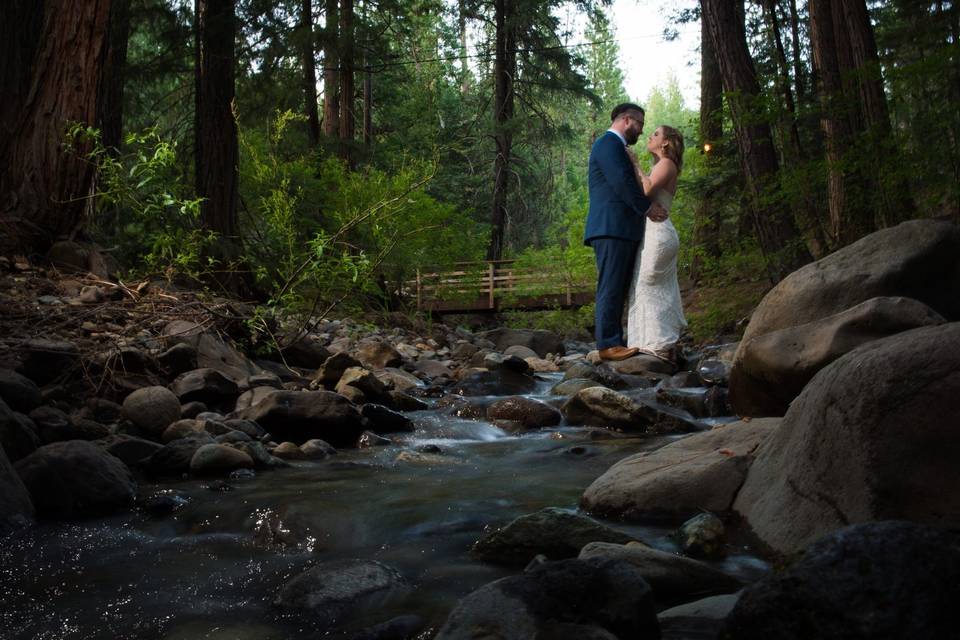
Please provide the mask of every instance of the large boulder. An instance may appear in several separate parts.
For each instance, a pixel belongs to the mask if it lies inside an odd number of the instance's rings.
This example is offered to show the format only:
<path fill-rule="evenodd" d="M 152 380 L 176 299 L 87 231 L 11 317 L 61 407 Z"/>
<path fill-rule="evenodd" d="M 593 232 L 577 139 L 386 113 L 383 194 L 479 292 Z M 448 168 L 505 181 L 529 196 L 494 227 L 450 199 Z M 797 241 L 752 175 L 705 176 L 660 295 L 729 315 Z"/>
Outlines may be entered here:
<path fill-rule="evenodd" d="M 650 589 L 637 568 L 621 560 L 599 559 L 585 560 L 570 559 L 541 564 L 520 575 L 503 578 L 484 586 L 463 598 L 453 610 L 434 640 L 475 640 L 485 638 L 504 640 L 556 639 L 601 640 L 654 640 L 660 637 Z"/>
<path fill-rule="evenodd" d="M 316 372 L 313 382 L 313 386 L 318 387 L 326 387 L 331 388 L 338 383 L 346 370 L 353 367 L 362 367 L 360 362 L 345 352 L 336 352 L 326 359 Z"/>
<path fill-rule="evenodd" d="M 644 397 L 643 390 L 633 390 L 620 392 L 604 387 L 588 387 L 582 389 L 567 400 L 561 408 L 563 416 L 569 424 L 595 426 L 627 431 L 645 433 L 673 433 L 700 430 L 704 427 L 695 421 L 685 412 L 668 410 L 658 406 L 648 397 Z"/>
<path fill-rule="evenodd" d="M 232 380 L 238 381 L 251 375 L 261 373 L 262 369 L 235 348 L 231 342 L 217 334 L 205 330 L 193 321 L 175 320 L 166 325 L 163 330 L 163 336 L 170 345 L 182 343 L 192 346 L 196 351 L 197 366 L 202 369 L 207 368 L 215 369 Z"/>
<path fill-rule="evenodd" d="M 45 445 L 16 463 L 15 468 L 29 491 L 38 514 L 43 517 L 54 519 L 68 519 L 107 514 L 128 508 L 133 504 L 136 493 L 137 485 L 130 471 L 124 463 L 89 441 L 75 440 Z"/>
<path fill-rule="evenodd" d="M 171 383 L 170 387 L 181 403 L 196 401 L 202 402 L 209 407 L 215 407 L 227 403 L 232 404 L 240 393 L 237 383 L 232 379 L 214 368 L 200 368 L 195 370 L 182 373 Z"/>
<path fill-rule="evenodd" d="M 773 573 L 746 588 L 725 623 L 720 637 L 741 640 L 808 640 L 885 640 L 943 638 L 957 638 L 957 625 L 953 610 L 960 595 L 960 536 L 955 532 L 948 532 L 900 521 L 885 521 L 845 527 L 811 545 L 800 560 L 784 571 Z"/>
<path fill-rule="evenodd" d="M 551 332 L 543 330 L 514 329 L 506 328 L 498 328 L 478 335 L 480 337 L 491 341 L 496 345 L 496 349 L 502 352 L 512 346 L 523 346 L 530 349 L 542 358 L 548 354 L 565 355 L 565 349 L 562 338 Z"/>
<path fill-rule="evenodd" d="M 341 395 L 326 391 L 282 391 L 270 395 L 256 405 L 238 413 L 237 418 L 252 420 L 272 434 L 277 441 L 289 441 L 300 444 L 315 438 L 323 439 L 336 447 L 353 447 L 364 428 L 359 409 Z"/>
<path fill-rule="evenodd" d="M 605 517 L 635 520 L 658 514 L 681 518 L 692 516 L 704 509 L 716 512 L 729 511 L 743 482 L 758 446 L 776 430 L 781 419 L 770 418 L 727 424 L 702 433 L 692 435 L 655 450 L 632 455 L 617 463 L 587 488 L 581 500 L 581 506 L 592 513 Z"/>
<path fill-rule="evenodd" d="M 790 403 L 818 371 L 844 354 L 864 343 L 915 328 L 945 323 L 944 318 L 924 303 L 904 297 L 879 297 L 870 299 L 842 312 L 804 324 L 773 331 L 744 341 L 739 354 L 737 377 L 736 408 L 739 414 L 753 416 L 784 415 Z"/>
<path fill-rule="evenodd" d="M 7 457 L 2 447 L 0 447 L 0 537 L 15 530 L 28 526 L 33 522 L 34 509 L 29 492 Z"/>
<path fill-rule="evenodd" d="M 230 472 L 239 469 L 249 469 L 254 467 L 254 461 L 247 453 L 226 445 L 212 443 L 201 446 L 197 449 L 192 457 L 189 465 L 191 473 L 199 475 L 225 475 Z"/>
<path fill-rule="evenodd" d="M 580 559 L 599 558 L 610 558 L 624 560 L 637 567 L 657 598 L 661 599 L 692 597 L 709 594 L 730 593 L 739 589 L 742 585 L 738 580 L 703 562 L 676 554 L 655 549 L 639 543 L 619 544 L 604 542 L 591 542 L 583 547 L 579 555 Z"/>
<path fill-rule="evenodd" d="M 350 387 L 360 392 L 367 401 L 373 402 L 384 405 L 393 405 L 385 384 L 370 371 L 361 367 L 351 367 L 344 372 L 336 386 L 336 392 L 348 396 Z"/>
<path fill-rule="evenodd" d="M 601 524 L 589 517 L 557 508 L 546 508 L 534 513 L 521 516 L 502 527 L 489 530 L 473 545 L 470 552 L 472 557 L 485 562 L 496 564 L 522 567 L 540 553 L 551 559 L 574 558 L 586 544 L 597 541 L 625 544 L 634 540 L 631 536 Z"/>
<path fill-rule="evenodd" d="M 820 260 L 805 266 L 786 277 L 766 295 L 752 316 L 736 354 L 730 380 L 733 407 L 739 411 L 740 396 L 750 391 L 751 383 L 741 364 L 747 343 L 759 336 L 822 319 L 840 313 L 872 298 L 900 296 L 921 301 L 949 321 L 960 320 L 960 296 L 955 295 L 960 286 L 960 227 L 946 222 L 929 220 L 913 220 L 872 234 Z"/>
<path fill-rule="evenodd" d="M 960 421 L 956 417 L 956 398 L 960 396 L 960 321 L 906 332 L 860 346 L 820 371 L 792 404 L 779 430 L 763 444 L 734 505 L 764 542 L 780 552 L 798 551 L 825 534 L 848 524 L 881 519 L 904 519 L 942 527 L 960 527 L 960 474 L 956 473 L 960 453 Z"/>

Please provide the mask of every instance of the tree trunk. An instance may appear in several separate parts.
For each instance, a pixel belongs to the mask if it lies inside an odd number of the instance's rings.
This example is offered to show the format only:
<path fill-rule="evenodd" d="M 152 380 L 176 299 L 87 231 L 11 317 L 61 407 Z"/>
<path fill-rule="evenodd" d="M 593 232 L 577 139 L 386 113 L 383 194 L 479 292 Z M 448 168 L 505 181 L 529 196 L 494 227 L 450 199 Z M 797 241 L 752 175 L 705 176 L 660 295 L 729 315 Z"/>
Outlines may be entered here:
<path fill-rule="evenodd" d="M 315 45 L 313 26 L 312 0 L 302 0 L 301 7 L 300 23 L 302 41 L 301 46 L 301 52 L 305 109 L 307 119 L 308 137 L 311 145 L 318 145 L 320 137 L 320 128 L 316 90 L 317 81 L 316 76 Z"/>
<path fill-rule="evenodd" d="M 792 59 L 797 103 L 803 105 L 806 101 L 806 84 L 804 80 L 804 70 L 801 57 L 801 43 L 799 31 L 799 16 L 796 0 L 789 0 L 790 9 L 792 48 Z"/>
<path fill-rule="evenodd" d="M 500 260 L 503 254 L 506 218 L 506 201 L 509 182 L 510 160 L 512 149 L 512 134 L 508 126 L 514 114 L 514 81 L 516 73 L 516 29 L 513 4 L 515 0 L 495 0 L 495 12 L 496 34 L 494 69 L 495 97 L 494 109 L 496 154 L 494 166 L 494 186 L 491 219 L 491 238 L 487 253 L 487 260 Z"/>
<path fill-rule="evenodd" d="M 13 87 L 16 92 L 8 104 L 7 94 L 0 100 L 5 118 L 0 130 L 6 138 L 0 176 L 0 252 L 21 251 L 25 252 L 44 251 L 57 236 L 73 234 L 82 224 L 86 201 L 94 190 L 95 169 L 80 156 L 89 150 L 83 145 L 73 153 L 63 152 L 64 132 L 69 123 L 77 122 L 90 126 L 95 125 L 100 83 L 107 50 L 107 37 L 111 4 L 109 0 L 63 0 L 58 2 L 16 4 L 13 10 L 25 19 L 22 24 L 7 22 L 0 30 L 6 42 L 4 50 L 17 43 L 25 48 L 2 63 L 8 69 L 3 73 L 2 89 Z M 35 36 L 36 55 L 30 54 Z M 6 115 L 16 112 L 12 120 L 6 121 Z"/>
<path fill-rule="evenodd" d="M 849 27 L 842 4 L 848 0 L 830 0 L 823 5 L 831 14 L 834 52 L 837 62 L 842 93 L 837 95 L 834 101 L 834 108 L 842 110 L 844 115 L 849 119 L 851 131 L 864 131 L 864 125 L 858 99 L 859 91 L 856 75 L 856 66 L 848 33 Z"/>
<path fill-rule="evenodd" d="M 340 82 L 339 133 L 338 155 L 350 164 L 355 130 L 354 95 L 355 91 L 354 80 L 354 63 L 353 0 L 341 0 L 340 9 Z"/>
<path fill-rule="evenodd" d="M 470 88 L 470 74 L 467 56 L 467 20 L 465 0 L 458 0 L 458 29 L 461 64 L 461 93 L 466 94 Z"/>
<path fill-rule="evenodd" d="M 836 14 L 831 8 L 832 0 L 809 0 L 809 6 L 813 63 L 818 84 L 817 89 L 821 107 L 821 126 L 824 136 L 827 164 L 827 189 L 831 239 L 834 248 L 845 246 L 862 235 L 869 226 L 863 181 L 858 172 L 844 166 L 844 153 L 852 147 L 853 131 L 844 107 L 847 103 L 844 90 L 840 57 L 835 45 L 838 40 L 836 31 L 838 26 L 833 19 Z"/>
<path fill-rule="evenodd" d="M 888 147 L 891 140 L 892 130 L 877 48 L 869 15 L 864 0 L 834 0 L 844 12 L 853 65 L 858 88 L 861 119 L 870 144 L 869 151 L 885 157 L 894 152 Z M 899 167 L 894 167 L 892 172 L 884 170 L 883 162 L 870 165 L 875 171 L 873 178 L 877 187 L 871 190 L 877 195 L 878 222 L 883 226 L 889 226 L 914 217 L 915 207 L 908 184 L 901 174 Z"/>
<path fill-rule="evenodd" d="M 99 103 L 98 124 L 103 145 L 112 153 L 118 153 L 122 143 L 123 107 L 124 85 L 130 24 L 130 0 L 112 0 L 109 31 L 109 40 Z"/>
<path fill-rule="evenodd" d="M 725 91 L 730 95 L 730 110 L 745 178 L 752 195 L 754 227 L 760 247 L 764 254 L 771 279 L 776 282 L 812 258 L 802 243 L 791 214 L 780 198 L 771 197 L 770 190 L 776 188 L 779 167 L 769 124 L 757 119 L 753 114 L 761 97 L 755 70 L 749 54 L 742 24 L 738 22 L 736 5 L 726 0 L 702 0 L 702 14 L 707 26 L 717 58 Z"/>
<path fill-rule="evenodd" d="M 44 25 L 44 4 L 35 0 L 13 0 L 12 6 L 7 9 L 6 20 L 0 23 L 0 60 L 4 60 L 0 67 L 0 117 L 0 177 L 5 173 L 4 162 L 7 148 L 17 131 L 22 106 L 31 87 L 33 66 L 41 39 L 41 30 Z"/>
<path fill-rule="evenodd" d="M 338 30 L 338 0 L 326 0 L 324 44 L 324 107 L 323 130 L 324 135 L 331 139 L 336 138 L 339 134 L 339 60 L 338 45 L 339 41 Z"/>
<path fill-rule="evenodd" d="M 701 142 L 704 146 L 703 151 L 706 156 L 705 171 L 711 174 L 717 165 L 720 152 L 719 143 L 722 133 L 722 82 L 711 40 L 706 30 L 705 22 L 701 20 L 701 88 L 699 130 Z M 694 245 L 697 249 L 691 264 L 691 276 L 695 282 L 702 277 L 705 258 L 716 259 L 720 257 L 720 219 L 721 207 L 715 196 L 719 186 L 711 183 L 705 189 L 694 213 Z"/>
<path fill-rule="evenodd" d="M 234 238 L 237 230 L 237 179 L 238 151 L 237 132 L 232 107 L 234 96 L 234 57 L 235 21 L 234 0 L 196 0 L 197 47 L 196 79 L 195 144 L 196 187 L 198 197 L 205 198 L 201 204 L 201 221 L 204 227 L 217 233 L 225 239 Z"/>
<path fill-rule="evenodd" d="M 367 63 L 365 61 L 363 92 L 363 142 L 364 146 L 369 148 L 372 144 L 372 119 L 373 93 L 372 74 Z"/>
<path fill-rule="evenodd" d="M 782 101 L 783 114 L 777 124 L 784 166 L 794 170 L 800 167 L 808 158 L 800 137 L 796 113 L 796 107 L 790 82 L 789 69 L 781 36 L 776 0 L 762 0 L 762 8 L 772 42 L 777 64 L 776 85 Z M 814 258 L 823 257 L 828 252 L 820 214 L 822 208 L 816 196 L 810 191 L 808 183 L 804 180 L 798 194 L 798 200 L 795 204 L 795 216 L 808 249 Z"/>

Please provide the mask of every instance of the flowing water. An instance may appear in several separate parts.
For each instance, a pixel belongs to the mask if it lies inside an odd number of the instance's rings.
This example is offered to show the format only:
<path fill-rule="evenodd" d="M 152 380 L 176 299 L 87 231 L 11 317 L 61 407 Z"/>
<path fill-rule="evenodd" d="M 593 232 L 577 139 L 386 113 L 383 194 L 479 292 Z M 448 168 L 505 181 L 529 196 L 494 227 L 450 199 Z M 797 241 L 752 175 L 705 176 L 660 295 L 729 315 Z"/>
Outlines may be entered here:
<path fill-rule="evenodd" d="M 657 448 L 677 436 L 595 439 L 595 430 L 563 427 L 512 436 L 485 421 L 463 420 L 434 409 L 407 414 L 416 422 L 416 432 L 394 437 L 392 445 L 342 453 L 322 462 L 298 462 L 292 467 L 225 482 L 196 480 L 141 486 L 141 493 L 164 496 L 183 505 L 168 515 L 151 515 L 142 509 L 111 518 L 67 524 L 47 524 L 3 541 L 0 558 L 0 639 L 137 638 L 147 639 L 230 638 L 264 639 L 337 637 L 310 620 L 309 614 L 285 614 L 271 604 L 283 583 L 317 561 L 350 557 L 378 560 L 398 569 L 410 583 L 410 589 L 343 623 L 339 631 L 364 627 L 403 613 L 417 613 L 435 630 L 459 598 L 487 582 L 517 572 L 470 560 L 468 549 L 485 529 L 548 506 L 575 509 L 584 489 L 615 462 L 632 453 Z M 766 572 L 766 564 L 744 550 L 716 564 L 725 571 L 750 582 Z M 661 549 L 676 548 L 669 535 L 677 523 L 644 526 L 609 523 Z M 545 390 L 559 378 L 546 376 L 534 396 L 549 401 Z"/>

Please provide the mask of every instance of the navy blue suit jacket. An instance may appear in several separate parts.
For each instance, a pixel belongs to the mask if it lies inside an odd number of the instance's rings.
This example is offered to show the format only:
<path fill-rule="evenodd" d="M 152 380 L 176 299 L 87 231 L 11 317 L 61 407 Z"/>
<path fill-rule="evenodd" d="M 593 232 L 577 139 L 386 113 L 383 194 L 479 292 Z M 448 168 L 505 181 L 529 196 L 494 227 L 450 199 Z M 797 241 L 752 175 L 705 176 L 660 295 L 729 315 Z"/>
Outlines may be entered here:
<path fill-rule="evenodd" d="M 589 245 L 591 240 L 603 237 L 639 241 L 643 239 L 646 215 L 651 202 L 644 194 L 621 139 L 614 133 L 608 131 L 595 141 L 591 150 L 588 167 L 589 209 L 585 230 L 584 243 Z"/>

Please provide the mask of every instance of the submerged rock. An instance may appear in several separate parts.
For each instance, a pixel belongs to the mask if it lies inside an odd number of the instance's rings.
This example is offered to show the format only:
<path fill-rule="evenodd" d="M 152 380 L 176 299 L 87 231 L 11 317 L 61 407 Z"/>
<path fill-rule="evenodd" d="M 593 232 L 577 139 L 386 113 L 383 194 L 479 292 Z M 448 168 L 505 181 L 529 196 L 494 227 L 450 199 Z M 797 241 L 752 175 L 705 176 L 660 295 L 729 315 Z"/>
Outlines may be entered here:
<path fill-rule="evenodd" d="M 724 542 L 725 528 L 722 520 L 712 513 L 702 513 L 684 522 L 676 534 L 682 551 L 689 556 L 701 558 L 716 558 L 724 555 Z"/>
<path fill-rule="evenodd" d="M 308 612 L 312 619 L 327 625 L 342 621 L 363 609 L 387 600 L 393 595 L 406 589 L 406 581 L 397 570 L 380 562 L 371 560 L 345 559 L 320 563 L 308 569 L 284 584 L 274 602 L 275 606 L 285 609 Z"/>
<path fill-rule="evenodd" d="M 519 517 L 503 527 L 487 531 L 472 547 L 470 553 L 476 559 L 494 564 L 523 566 L 540 553 L 551 559 L 557 559 L 575 557 L 586 544 L 596 541 L 623 543 L 634 541 L 632 537 L 600 523 L 586 516 L 556 508 L 546 508 L 537 512 Z"/>

